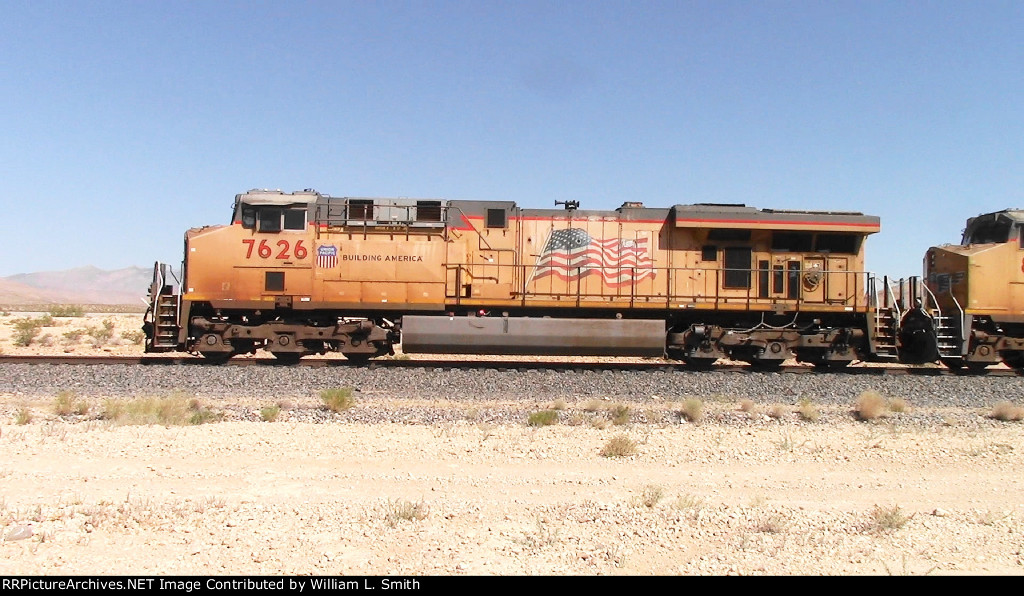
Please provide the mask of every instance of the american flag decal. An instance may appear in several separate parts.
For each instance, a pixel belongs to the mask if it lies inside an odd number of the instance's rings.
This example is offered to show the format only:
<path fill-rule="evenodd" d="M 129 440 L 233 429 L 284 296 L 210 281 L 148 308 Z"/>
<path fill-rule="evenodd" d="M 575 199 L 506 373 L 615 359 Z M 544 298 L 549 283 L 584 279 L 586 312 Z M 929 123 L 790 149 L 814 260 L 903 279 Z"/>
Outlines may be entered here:
<path fill-rule="evenodd" d="M 338 250 L 336 246 L 332 245 L 320 245 L 317 249 L 317 266 L 320 268 L 332 268 L 336 267 Z"/>
<path fill-rule="evenodd" d="M 656 276 L 649 252 L 647 238 L 627 239 L 618 238 L 604 239 L 592 238 L 584 229 L 553 230 L 539 256 L 529 282 L 549 276 L 554 276 L 563 280 L 576 280 L 589 275 L 600 275 L 607 285 L 615 287 L 634 283 Z"/>

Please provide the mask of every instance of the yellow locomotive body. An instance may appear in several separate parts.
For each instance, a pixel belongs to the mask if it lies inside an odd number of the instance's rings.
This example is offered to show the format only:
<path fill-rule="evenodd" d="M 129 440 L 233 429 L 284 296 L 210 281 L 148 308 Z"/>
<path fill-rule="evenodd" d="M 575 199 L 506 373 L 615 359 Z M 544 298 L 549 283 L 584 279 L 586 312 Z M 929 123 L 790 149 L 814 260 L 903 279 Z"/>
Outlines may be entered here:
<path fill-rule="evenodd" d="M 523 209 L 512 202 L 339 198 L 312 192 L 251 191 L 237 196 L 231 224 L 187 231 L 180 296 L 160 273 L 153 284 L 147 351 L 191 351 L 217 360 L 263 348 L 286 360 L 335 349 L 356 360 L 389 353 L 398 342 L 406 352 L 665 355 L 704 365 L 726 357 L 772 366 L 792 357 L 818 364 L 842 364 L 876 355 L 896 343 L 891 327 L 879 325 L 871 279 L 864 271 L 864 239 L 879 230 L 879 218 L 858 213 L 762 210 L 740 205 L 682 205 L 652 209 L 633 202 L 611 211 L 582 210 L 570 202 L 564 209 Z"/>
<path fill-rule="evenodd" d="M 954 368 L 965 366 L 980 369 L 991 364 L 1003 362 L 1016 369 L 1024 368 L 1024 210 L 1009 209 L 968 219 L 961 243 L 957 245 L 948 244 L 930 248 L 925 256 L 924 271 L 927 290 L 923 307 L 934 321 L 935 352 L 942 361 Z"/>

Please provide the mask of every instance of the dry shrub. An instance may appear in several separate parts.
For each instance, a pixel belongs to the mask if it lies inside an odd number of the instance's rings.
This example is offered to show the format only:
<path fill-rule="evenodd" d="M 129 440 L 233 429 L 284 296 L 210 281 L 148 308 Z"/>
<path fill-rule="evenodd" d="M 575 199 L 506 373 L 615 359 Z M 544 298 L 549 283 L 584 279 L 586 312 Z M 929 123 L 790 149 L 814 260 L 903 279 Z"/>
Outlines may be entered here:
<path fill-rule="evenodd" d="M 611 420 L 612 424 L 620 426 L 629 423 L 631 414 L 629 406 L 622 404 L 616 404 L 611 411 Z"/>
<path fill-rule="evenodd" d="M 320 397 L 326 408 L 331 411 L 337 413 L 350 409 L 355 405 L 356 401 L 353 395 L 354 391 L 352 387 L 341 387 L 343 388 L 327 389 L 321 390 Z"/>
<path fill-rule="evenodd" d="M 145 338 L 145 333 L 141 330 L 134 330 L 132 331 L 123 331 L 121 334 L 121 338 L 126 341 L 132 344 L 137 345 L 141 345 Z"/>
<path fill-rule="evenodd" d="M 204 407 L 195 399 L 180 395 L 173 395 L 168 397 L 151 397 L 132 400 L 106 400 L 100 417 L 118 424 L 127 425 L 154 425 L 173 426 L 198 425 L 220 420 L 221 415 Z"/>
<path fill-rule="evenodd" d="M 84 329 L 77 328 L 66 331 L 62 334 L 64 339 L 63 343 L 68 344 L 74 343 L 79 341 L 82 337 L 86 333 Z"/>
<path fill-rule="evenodd" d="M 587 422 L 587 418 L 585 414 L 581 412 L 571 412 L 566 420 L 566 424 L 570 426 L 582 426 Z"/>
<path fill-rule="evenodd" d="M 86 333 L 94 339 L 94 346 L 100 347 L 112 339 L 114 330 L 114 323 L 111 319 L 106 319 L 101 322 L 102 327 L 86 326 Z"/>
<path fill-rule="evenodd" d="M 678 496 L 673 504 L 674 508 L 685 511 L 691 511 L 696 512 L 703 508 L 706 504 L 706 500 L 702 497 L 701 497 L 687 493 Z"/>
<path fill-rule="evenodd" d="M 820 416 L 820 413 L 817 406 L 810 400 L 806 398 L 802 398 L 799 403 L 798 412 L 801 418 L 802 419 L 809 422 L 814 422 L 818 420 Z"/>
<path fill-rule="evenodd" d="M 757 409 L 755 402 L 750 399 L 746 398 L 739 401 L 739 410 L 743 412 L 751 413 L 755 413 Z"/>
<path fill-rule="evenodd" d="M 83 317 L 85 314 L 85 309 L 82 305 L 74 304 L 60 304 L 56 305 L 52 305 L 48 310 L 49 314 L 53 317 Z"/>
<path fill-rule="evenodd" d="M 694 423 L 698 423 L 702 421 L 704 416 L 704 406 L 702 400 L 695 398 L 688 398 L 681 404 L 679 412 L 680 416 L 689 421 Z"/>
<path fill-rule="evenodd" d="M 553 425 L 559 421 L 559 412 L 556 410 L 543 410 L 537 412 L 531 413 L 528 418 L 528 425 L 535 427 Z"/>
<path fill-rule="evenodd" d="M 281 407 L 277 405 L 272 406 L 268 406 L 261 409 L 260 412 L 261 419 L 266 422 L 273 422 L 277 420 L 281 411 Z"/>
<path fill-rule="evenodd" d="M 66 390 L 60 390 L 54 400 L 54 411 L 57 416 L 69 416 L 73 414 L 81 416 L 87 414 L 89 410 L 89 405 L 83 401 L 74 402 L 75 395 L 74 392 Z"/>
<path fill-rule="evenodd" d="M 625 435 L 620 434 L 608 440 L 601 450 L 600 455 L 604 457 L 628 457 L 636 454 L 637 450 L 637 443 Z"/>
<path fill-rule="evenodd" d="M 16 319 L 13 322 L 14 329 L 11 335 L 12 344 L 16 346 L 25 347 L 29 346 L 41 332 L 42 327 L 46 326 L 41 318 L 35 319 L 28 317 L 24 318 Z"/>
<path fill-rule="evenodd" d="M 788 413 L 788 409 L 785 405 L 779 404 L 774 404 L 769 408 L 768 413 L 768 417 L 775 419 L 781 419 L 785 417 Z"/>
<path fill-rule="evenodd" d="M 429 511 L 427 506 L 423 501 L 413 502 L 403 499 L 396 499 L 387 503 L 385 507 L 385 521 L 392 527 L 403 521 L 418 521 L 426 518 Z"/>
<path fill-rule="evenodd" d="M 26 408 L 20 408 L 17 413 L 15 421 L 17 425 L 25 425 L 30 424 L 33 418 L 32 414 L 30 410 Z"/>
<path fill-rule="evenodd" d="M 994 419 L 1005 421 L 1019 421 L 1024 420 L 1024 408 L 1015 405 L 1007 400 L 996 404 L 993 408 L 989 416 Z"/>
<path fill-rule="evenodd" d="M 881 394 L 873 390 L 868 390 L 861 393 L 857 398 L 854 409 L 854 413 L 859 420 L 866 421 L 874 420 L 884 415 L 886 411 L 886 403 Z"/>
<path fill-rule="evenodd" d="M 909 412 L 910 408 L 908 402 L 901 398 L 892 398 L 888 403 L 888 408 L 891 412 L 898 413 L 904 413 Z"/>
<path fill-rule="evenodd" d="M 74 410 L 73 400 L 74 396 L 73 392 L 65 390 L 60 390 L 54 400 L 54 411 L 57 416 L 68 416 L 72 414 Z"/>
<path fill-rule="evenodd" d="M 897 504 L 890 507 L 884 507 L 876 505 L 871 513 L 871 520 L 870 529 L 878 531 L 893 531 L 901 528 L 914 516 L 906 514 Z"/>
<path fill-rule="evenodd" d="M 789 521 L 787 517 L 780 513 L 774 513 L 763 519 L 757 524 L 757 531 L 762 533 L 777 534 L 786 532 L 789 526 Z"/>
<path fill-rule="evenodd" d="M 648 508 L 653 508 L 661 501 L 664 496 L 664 489 L 660 486 L 651 484 L 644 487 L 639 498 L 639 503 Z"/>

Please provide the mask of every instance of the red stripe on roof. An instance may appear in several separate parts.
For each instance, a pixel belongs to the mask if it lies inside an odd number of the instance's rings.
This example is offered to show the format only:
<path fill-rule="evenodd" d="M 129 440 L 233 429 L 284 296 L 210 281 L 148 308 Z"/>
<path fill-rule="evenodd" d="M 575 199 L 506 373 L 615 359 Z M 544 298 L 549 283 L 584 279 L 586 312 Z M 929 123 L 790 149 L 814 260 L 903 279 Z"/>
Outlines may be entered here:
<path fill-rule="evenodd" d="M 823 221 L 804 221 L 782 220 L 760 220 L 738 219 L 680 218 L 675 221 L 694 222 L 741 224 L 754 225 L 773 225 L 826 226 L 844 226 L 865 227 L 878 228 L 881 224 L 868 222 L 845 222 Z"/>

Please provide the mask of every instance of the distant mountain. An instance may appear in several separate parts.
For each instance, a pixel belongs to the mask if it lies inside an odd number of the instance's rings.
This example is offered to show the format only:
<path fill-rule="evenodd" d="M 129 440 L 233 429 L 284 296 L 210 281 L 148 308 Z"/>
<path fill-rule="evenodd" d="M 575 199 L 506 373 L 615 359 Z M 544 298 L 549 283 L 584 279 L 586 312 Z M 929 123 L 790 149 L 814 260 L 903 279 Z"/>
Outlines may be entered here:
<path fill-rule="evenodd" d="M 132 267 L 110 271 L 103 270 L 92 266 L 87 266 L 68 270 L 20 274 L 0 278 L 0 303 L 11 304 L 50 303 L 85 304 L 123 304 L 138 305 L 146 297 L 152 274 L 152 268 Z"/>

